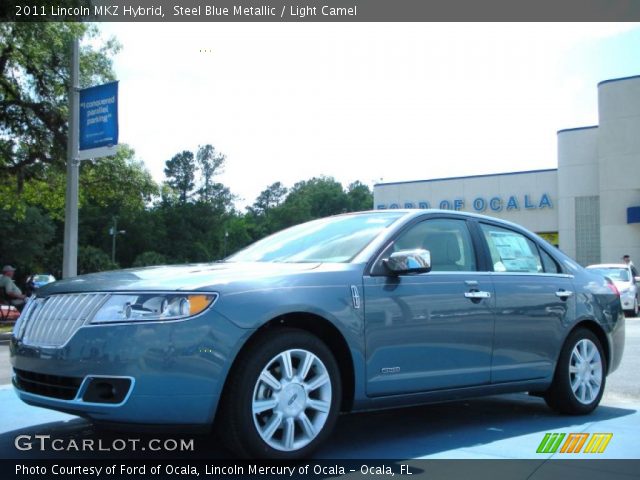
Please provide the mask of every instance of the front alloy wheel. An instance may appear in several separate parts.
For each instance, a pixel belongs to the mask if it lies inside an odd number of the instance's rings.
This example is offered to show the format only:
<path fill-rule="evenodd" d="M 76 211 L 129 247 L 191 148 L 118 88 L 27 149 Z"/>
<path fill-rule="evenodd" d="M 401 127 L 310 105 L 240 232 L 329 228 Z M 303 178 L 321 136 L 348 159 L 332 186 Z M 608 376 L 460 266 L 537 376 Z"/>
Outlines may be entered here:
<path fill-rule="evenodd" d="M 326 423 L 331 406 L 332 390 L 329 374 L 324 363 L 312 352 L 302 349 L 291 349 L 280 353 L 270 360 L 261 372 L 255 385 L 252 406 L 254 424 L 262 440 L 273 449 L 288 452 L 299 450 L 307 446 L 315 439 Z"/>
<path fill-rule="evenodd" d="M 305 331 L 291 328 L 279 327 L 267 332 L 254 341 L 244 350 L 229 377 L 218 415 L 218 424 L 230 450 L 242 457 L 281 459 L 305 458 L 329 435 L 335 424 L 339 412 L 341 396 L 341 380 L 337 363 L 331 351 L 320 339 Z"/>

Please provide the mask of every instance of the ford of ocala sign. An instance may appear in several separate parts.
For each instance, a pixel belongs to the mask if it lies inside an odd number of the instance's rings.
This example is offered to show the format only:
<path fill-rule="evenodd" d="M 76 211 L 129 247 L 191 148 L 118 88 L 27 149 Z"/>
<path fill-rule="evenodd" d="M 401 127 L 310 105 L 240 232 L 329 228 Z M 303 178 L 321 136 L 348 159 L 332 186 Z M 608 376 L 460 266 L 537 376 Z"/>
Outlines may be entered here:
<path fill-rule="evenodd" d="M 432 205 L 429 201 L 423 200 L 415 202 L 409 201 L 403 202 L 395 202 L 388 204 L 377 204 L 375 208 L 380 209 L 419 208 L 421 209 L 436 208 L 447 210 L 473 210 L 477 212 L 482 212 L 489 210 L 495 212 L 517 210 L 523 209 L 528 210 L 554 208 L 550 195 L 544 192 L 539 198 L 528 195 L 521 196 L 513 195 L 506 197 L 497 196 L 487 197 L 475 197 L 469 205 L 465 199 L 460 198 L 452 199 L 445 199 Z"/>

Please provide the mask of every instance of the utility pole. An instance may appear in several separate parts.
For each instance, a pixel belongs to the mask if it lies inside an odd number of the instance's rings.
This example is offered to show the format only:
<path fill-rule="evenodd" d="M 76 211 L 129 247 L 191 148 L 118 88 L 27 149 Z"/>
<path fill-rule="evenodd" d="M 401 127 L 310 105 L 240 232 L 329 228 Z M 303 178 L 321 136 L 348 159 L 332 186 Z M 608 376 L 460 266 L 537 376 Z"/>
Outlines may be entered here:
<path fill-rule="evenodd" d="M 116 241 L 116 236 L 119 234 L 124 234 L 127 232 L 124 230 L 117 231 L 117 218 L 115 215 L 113 218 L 113 225 L 110 229 L 110 233 L 112 236 L 112 263 L 116 264 L 115 263 Z"/>
<path fill-rule="evenodd" d="M 65 210 L 64 243 L 63 254 L 63 278 L 77 277 L 78 231 L 78 199 L 79 177 L 78 142 L 79 132 L 78 105 L 79 95 L 79 41 L 77 37 L 73 40 L 71 60 L 71 76 L 69 88 L 69 111 L 67 157 L 67 180 Z"/>

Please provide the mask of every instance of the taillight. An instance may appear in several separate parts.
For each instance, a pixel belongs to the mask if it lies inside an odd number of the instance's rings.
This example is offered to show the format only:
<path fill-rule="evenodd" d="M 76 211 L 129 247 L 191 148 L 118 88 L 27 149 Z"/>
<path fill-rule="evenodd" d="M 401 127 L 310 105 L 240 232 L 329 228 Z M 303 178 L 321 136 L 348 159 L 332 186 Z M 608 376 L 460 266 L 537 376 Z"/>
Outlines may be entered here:
<path fill-rule="evenodd" d="M 618 297 L 620 297 L 620 293 L 618 289 L 615 284 L 611 280 L 607 279 L 607 285 L 612 292 Z"/>

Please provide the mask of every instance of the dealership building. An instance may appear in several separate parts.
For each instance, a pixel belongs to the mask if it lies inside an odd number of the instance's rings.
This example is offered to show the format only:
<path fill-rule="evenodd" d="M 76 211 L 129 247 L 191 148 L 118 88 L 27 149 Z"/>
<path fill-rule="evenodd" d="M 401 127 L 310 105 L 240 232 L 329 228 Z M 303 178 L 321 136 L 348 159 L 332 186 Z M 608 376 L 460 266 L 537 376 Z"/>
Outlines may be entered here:
<path fill-rule="evenodd" d="M 622 254 L 628 254 L 640 265 L 640 76 L 602 81 L 598 86 L 598 103 L 599 125 L 565 129 L 558 132 L 557 168 L 541 170 L 375 184 L 374 189 L 374 204 L 376 209 L 410 208 L 436 208 L 476 212 L 504 219 L 520 224 L 544 237 L 584 265 L 603 262 L 620 262 Z"/>

